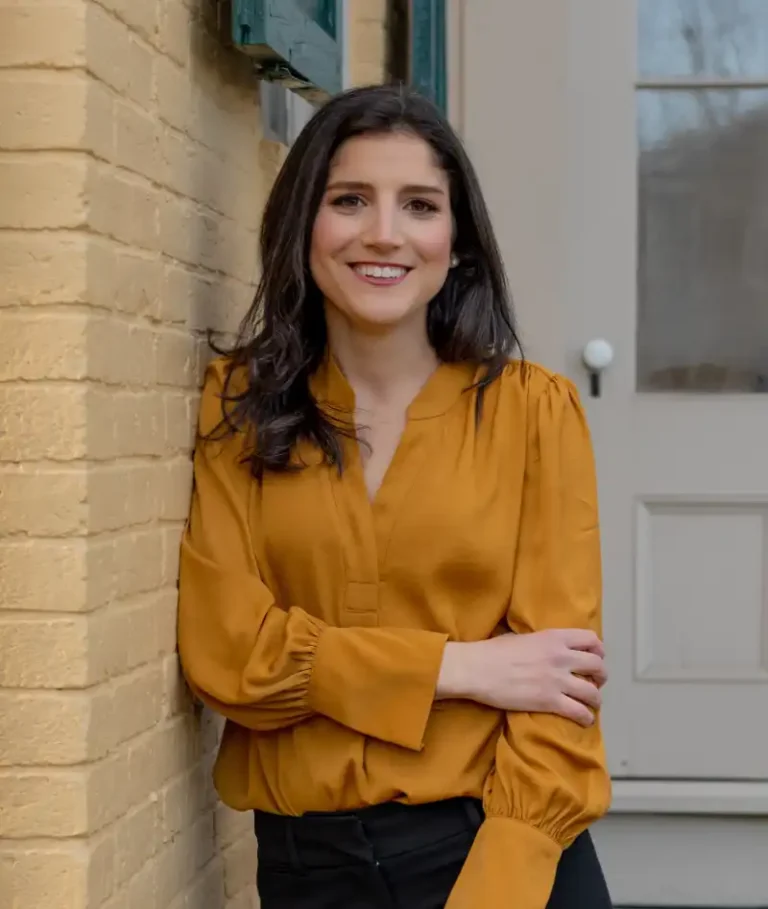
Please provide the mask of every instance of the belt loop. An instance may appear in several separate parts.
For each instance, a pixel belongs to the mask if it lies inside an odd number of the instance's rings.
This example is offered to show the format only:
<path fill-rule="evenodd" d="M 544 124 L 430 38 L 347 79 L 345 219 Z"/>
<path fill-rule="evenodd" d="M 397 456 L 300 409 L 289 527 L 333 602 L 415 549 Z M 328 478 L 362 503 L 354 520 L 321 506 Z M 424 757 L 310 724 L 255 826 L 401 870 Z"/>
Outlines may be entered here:
<path fill-rule="evenodd" d="M 463 802 L 465 810 L 470 826 L 476 833 L 479 829 L 483 822 L 483 813 L 479 807 L 481 803 L 478 800 L 470 798 L 464 798 Z"/>

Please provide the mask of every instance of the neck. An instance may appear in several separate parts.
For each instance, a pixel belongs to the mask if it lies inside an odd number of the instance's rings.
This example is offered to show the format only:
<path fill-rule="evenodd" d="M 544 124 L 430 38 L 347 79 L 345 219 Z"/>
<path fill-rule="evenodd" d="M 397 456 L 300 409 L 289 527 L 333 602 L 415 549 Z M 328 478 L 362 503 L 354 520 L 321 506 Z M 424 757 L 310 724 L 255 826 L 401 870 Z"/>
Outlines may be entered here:
<path fill-rule="evenodd" d="M 329 349 L 361 403 L 366 402 L 370 405 L 410 401 L 439 365 L 439 360 L 428 340 L 425 318 L 416 327 L 413 323 L 400 325 L 391 329 L 368 333 L 357 328 L 330 306 L 325 308 Z"/>

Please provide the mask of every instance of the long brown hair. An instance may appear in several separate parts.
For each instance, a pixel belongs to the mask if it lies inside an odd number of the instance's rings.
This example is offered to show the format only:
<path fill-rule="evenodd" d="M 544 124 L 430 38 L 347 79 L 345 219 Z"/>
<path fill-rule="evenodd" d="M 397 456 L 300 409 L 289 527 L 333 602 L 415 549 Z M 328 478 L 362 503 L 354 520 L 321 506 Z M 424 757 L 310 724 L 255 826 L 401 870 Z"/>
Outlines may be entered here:
<path fill-rule="evenodd" d="M 439 359 L 444 362 L 468 361 L 484 367 L 479 385 L 483 388 L 498 377 L 511 356 L 520 348 L 502 261 L 477 176 L 459 138 L 439 110 L 429 100 L 402 86 L 375 86 L 343 92 L 319 109 L 295 141 L 275 182 L 265 208 L 260 237 L 262 276 L 252 305 L 243 320 L 230 359 L 222 403 L 223 431 L 247 433 L 247 455 L 254 475 L 289 469 L 296 444 L 305 439 L 320 449 L 327 464 L 343 468 L 341 438 L 355 430 L 320 408 L 310 392 L 309 379 L 324 357 L 327 339 L 323 301 L 308 266 L 312 228 L 324 193 L 331 161 L 340 144 L 358 135 L 407 131 L 429 143 L 450 181 L 452 210 L 456 229 L 454 248 L 459 260 L 428 307 L 428 337 Z M 244 368 L 246 377 L 244 390 L 233 391 L 232 372 Z"/>

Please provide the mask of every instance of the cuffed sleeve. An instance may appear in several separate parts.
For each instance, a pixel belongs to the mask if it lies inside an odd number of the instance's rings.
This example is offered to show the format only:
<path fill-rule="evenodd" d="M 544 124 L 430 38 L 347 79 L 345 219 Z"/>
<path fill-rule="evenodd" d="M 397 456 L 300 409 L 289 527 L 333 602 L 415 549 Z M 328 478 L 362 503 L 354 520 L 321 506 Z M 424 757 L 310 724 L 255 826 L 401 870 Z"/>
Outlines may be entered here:
<path fill-rule="evenodd" d="M 589 729 L 553 714 L 509 713 L 498 742 L 494 765 L 483 790 L 486 817 L 448 903 L 446 909 L 546 909 L 562 849 L 607 811 L 612 793 L 598 718 Z M 513 587 L 508 616 L 509 627 L 519 633 L 559 627 L 583 627 L 601 633 L 601 571 L 596 482 L 591 443 L 585 417 L 575 388 L 565 378 L 546 376 L 543 390 L 530 389 L 527 465 Z"/>
<path fill-rule="evenodd" d="M 179 652 L 184 673 L 194 693 L 208 706 L 243 727 L 264 732 L 289 727 L 319 713 L 360 733 L 412 749 L 420 749 L 434 696 L 445 640 L 443 635 L 427 631 L 378 628 L 332 628 L 297 605 L 279 606 L 260 576 L 249 524 L 249 503 L 255 482 L 241 456 L 243 447 L 240 435 L 210 436 L 220 422 L 225 366 L 216 360 L 207 371 L 200 409 L 200 437 L 194 456 L 194 485 L 190 514 L 181 544 L 179 591 Z"/>
<path fill-rule="evenodd" d="M 408 629 L 365 628 L 353 629 L 327 628 L 320 639 L 309 689 L 309 703 L 320 713 L 347 727 L 411 750 L 420 750 L 434 699 L 437 681 L 447 635 Z"/>

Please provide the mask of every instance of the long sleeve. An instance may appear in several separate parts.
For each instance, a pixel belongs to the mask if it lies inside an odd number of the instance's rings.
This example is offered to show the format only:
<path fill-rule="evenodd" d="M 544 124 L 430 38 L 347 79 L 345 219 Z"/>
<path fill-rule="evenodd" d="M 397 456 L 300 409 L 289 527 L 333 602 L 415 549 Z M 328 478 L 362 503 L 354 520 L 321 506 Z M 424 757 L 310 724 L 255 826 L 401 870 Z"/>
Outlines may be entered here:
<path fill-rule="evenodd" d="M 607 811 L 612 793 L 599 723 L 585 729 L 571 721 L 549 714 L 509 713 L 498 743 L 494 766 L 484 785 L 485 818 L 446 909 L 546 909 L 562 849 Z M 540 393 L 530 390 L 527 462 L 520 531 L 508 620 L 511 629 L 519 633 L 558 627 L 583 627 L 601 633 L 601 569 L 595 472 L 589 432 L 576 390 L 567 380 L 555 376 Z"/>
<path fill-rule="evenodd" d="M 194 485 L 190 513 L 181 546 L 179 592 L 179 652 L 184 673 L 193 692 L 208 706 L 241 726 L 261 732 L 286 728 L 319 714 L 360 733 L 413 750 L 420 750 L 431 709 L 447 635 L 415 629 L 332 628 L 299 605 L 278 605 L 260 575 L 252 539 L 249 504 L 255 483 L 246 464 L 242 463 L 242 437 L 230 436 L 199 441 L 194 455 Z M 219 359 L 209 366 L 202 396 L 199 424 L 200 436 L 208 435 L 220 422 L 224 367 Z"/>

